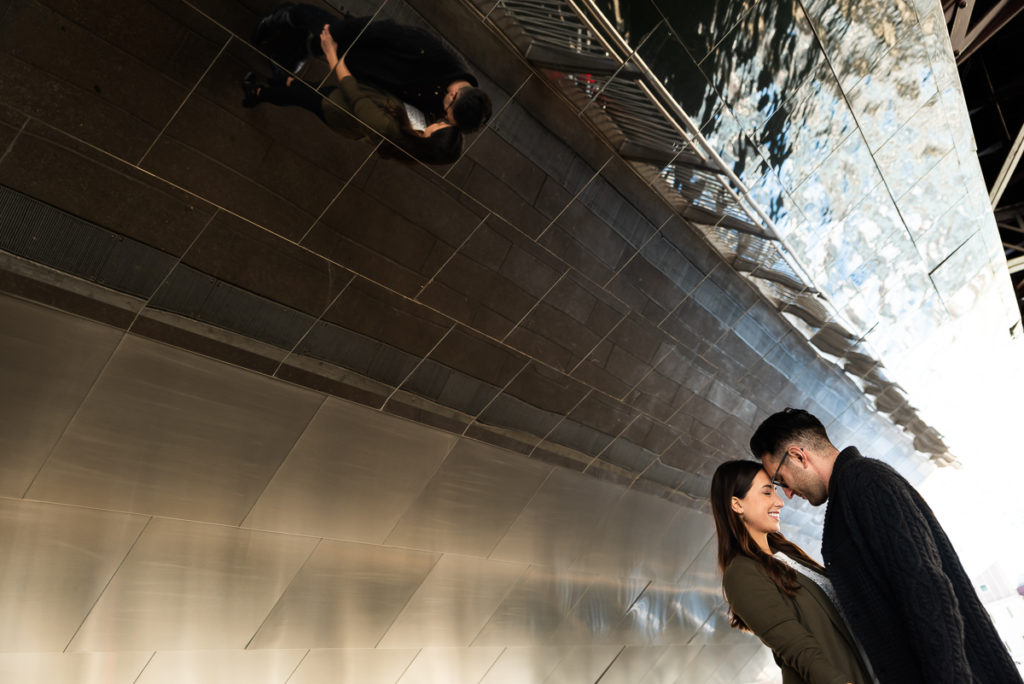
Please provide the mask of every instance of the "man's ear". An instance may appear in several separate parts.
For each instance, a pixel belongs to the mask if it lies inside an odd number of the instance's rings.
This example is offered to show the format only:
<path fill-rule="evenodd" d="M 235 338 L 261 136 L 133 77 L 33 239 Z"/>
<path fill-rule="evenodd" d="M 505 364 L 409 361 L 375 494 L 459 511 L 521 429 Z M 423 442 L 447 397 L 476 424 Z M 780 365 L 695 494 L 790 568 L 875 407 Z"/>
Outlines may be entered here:
<path fill-rule="evenodd" d="M 739 515 L 742 515 L 743 511 L 743 507 L 741 502 L 738 497 L 733 496 L 731 499 L 731 507 L 733 511 Z"/>

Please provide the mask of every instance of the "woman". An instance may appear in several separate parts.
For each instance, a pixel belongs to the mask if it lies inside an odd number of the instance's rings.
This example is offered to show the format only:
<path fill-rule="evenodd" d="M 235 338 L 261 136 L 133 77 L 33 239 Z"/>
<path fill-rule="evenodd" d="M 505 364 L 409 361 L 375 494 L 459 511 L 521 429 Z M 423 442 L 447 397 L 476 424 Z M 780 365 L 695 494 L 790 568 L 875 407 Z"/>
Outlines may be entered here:
<path fill-rule="evenodd" d="M 262 83 L 250 72 L 242 83 L 246 97 L 242 104 L 251 108 L 264 101 L 281 106 L 297 105 L 313 112 L 333 130 L 346 137 L 376 142 L 383 138 L 379 151 L 382 156 L 409 162 L 411 157 L 428 164 L 448 164 L 457 160 L 462 148 L 462 135 L 456 127 L 443 120 L 419 130 L 413 128 L 405 106 L 402 102 L 380 90 L 358 83 L 347 68 L 344 60 L 338 58 L 338 47 L 326 24 L 319 37 L 330 68 L 338 80 L 338 87 L 327 87 L 321 94 L 290 76 L 283 81 Z M 325 105 L 323 94 L 328 101 Z"/>
<path fill-rule="evenodd" d="M 718 565 L 723 574 L 723 587 L 731 612 L 731 626 L 753 632 L 771 649 L 783 673 L 783 684 L 869 684 L 873 679 L 831 597 L 831 586 L 822 567 L 779 533 L 779 513 L 784 504 L 760 464 L 752 461 L 730 461 L 719 465 L 712 478 L 711 501 L 718 539 Z"/>

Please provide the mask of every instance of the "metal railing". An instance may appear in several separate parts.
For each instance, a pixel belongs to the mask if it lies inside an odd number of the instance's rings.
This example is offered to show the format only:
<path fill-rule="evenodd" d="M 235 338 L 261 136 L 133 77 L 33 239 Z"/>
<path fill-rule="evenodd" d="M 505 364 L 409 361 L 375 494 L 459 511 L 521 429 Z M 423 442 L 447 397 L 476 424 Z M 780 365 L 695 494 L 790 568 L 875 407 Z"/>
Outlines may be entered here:
<path fill-rule="evenodd" d="M 907 402 L 892 406 L 881 398 L 902 391 L 888 379 L 858 330 L 826 299 L 780 235 L 770 217 L 658 77 L 591 0 L 471 0 L 534 66 L 555 71 L 573 103 L 638 171 L 666 196 L 680 214 L 696 225 L 731 266 L 748 277 L 782 312 L 792 314 L 808 325 L 807 337 L 823 354 L 834 357 L 895 422 L 914 435 L 915 446 L 941 465 L 955 463 L 937 431 L 924 424 Z"/>

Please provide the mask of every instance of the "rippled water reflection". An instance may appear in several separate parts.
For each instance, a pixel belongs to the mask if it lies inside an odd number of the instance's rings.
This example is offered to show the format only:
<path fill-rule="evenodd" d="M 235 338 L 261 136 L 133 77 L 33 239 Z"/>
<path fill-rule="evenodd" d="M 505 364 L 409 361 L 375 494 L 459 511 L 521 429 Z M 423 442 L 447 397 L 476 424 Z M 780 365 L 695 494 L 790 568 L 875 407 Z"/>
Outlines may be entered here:
<path fill-rule="evenodd" d="M 940 4 L 933 0 L 808 0 L 800 2 L 629 0 L 618 6 L 619 28 L 749 190 L 809 275 L 837 308 L 837 321 L 866 342 L 878 357 L 905 356 L 932 331 L 967 311 L 979 296 L 997 297 L 1004 331 L 1020 319 L 1009 287 L 990 287 L 1005 278 L 1005 262 L 981 173 Z M 617 16 L 611 0 L 598 2 L 608 16 Z M 742 251 L 742 239 L 732 235 L 725 242 Z"/>

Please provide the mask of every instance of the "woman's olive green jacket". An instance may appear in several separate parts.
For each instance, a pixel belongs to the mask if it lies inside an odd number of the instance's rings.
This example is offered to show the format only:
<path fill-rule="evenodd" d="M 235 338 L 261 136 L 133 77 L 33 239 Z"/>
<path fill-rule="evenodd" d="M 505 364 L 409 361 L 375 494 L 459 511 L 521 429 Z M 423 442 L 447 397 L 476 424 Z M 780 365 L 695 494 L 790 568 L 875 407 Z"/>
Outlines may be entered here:
<path fill-rule="evenodd" d="M 367 139 L 373 142 L 378 141 L 382 135 L 392 141 L 399 140 L 403 134 L 399 119 L 387 110 L 400 110 L 404 107 L 403 103 L 392 96 L 374 87 L 358 83 L 353 77 L 349 76 L 341 80 L 338 87 L 331 92 L 323 106 L 324 119 L 328 126 L 337 133 L 352 139 Z"/>
<path fill-rule="evenodd" d="M 870 680 L 859 656 L 854 641 L 838 611 L 821 588 L 801 573 L 796 573 L 800 586 L 793 597 L 786 596 L 769 577 L 762 564 L 746 556 L 737 556 L 729 564 L 724 573 L 723 585 L 727 599 L 733 611 L 773 652 L 783 674 L 783 684 L 870 684 Z"/>

